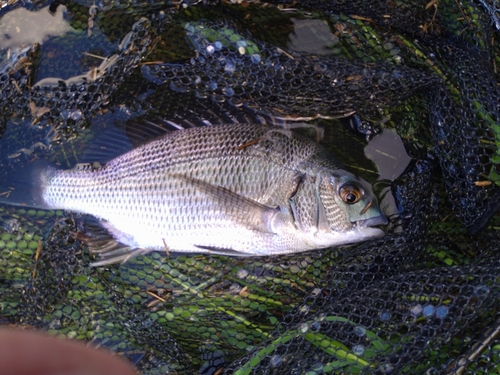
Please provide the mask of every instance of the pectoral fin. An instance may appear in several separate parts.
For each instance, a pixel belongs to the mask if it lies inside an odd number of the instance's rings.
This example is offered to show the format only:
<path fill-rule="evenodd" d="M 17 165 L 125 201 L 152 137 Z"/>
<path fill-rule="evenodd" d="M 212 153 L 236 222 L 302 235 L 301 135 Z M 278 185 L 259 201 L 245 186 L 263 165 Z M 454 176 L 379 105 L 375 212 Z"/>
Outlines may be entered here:
<path fill-rule="evenodd" d="M 275 215 L 280 212 L 279 208 L 271 207 L 260 203 L 252 199 L 247 198 L 231 191 L 223 187 L 214 185 L 204 181 L 177 175 L 173 177 L 183 179 L 193 185 L 201 192 L 210 197 L 213 208 L 226 218 L 246 227 L 250 229 L 262 232 L 272 233 L 271 223 Z"/>

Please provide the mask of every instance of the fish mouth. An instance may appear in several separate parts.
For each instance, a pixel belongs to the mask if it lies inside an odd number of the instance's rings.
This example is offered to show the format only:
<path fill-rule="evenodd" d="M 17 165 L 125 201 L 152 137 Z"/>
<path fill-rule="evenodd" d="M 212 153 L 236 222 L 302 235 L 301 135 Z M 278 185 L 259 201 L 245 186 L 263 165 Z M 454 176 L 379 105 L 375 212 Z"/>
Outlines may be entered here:
<path fill-rule="evenodd" d="M 387 225 L 389 221 L 385 215 L 379 215 L 381 216 L 374 217 L 364 220 L 357 221 L 357 226 L 361 228 L 374 227 L 379 226 L 383 226 Z"/>

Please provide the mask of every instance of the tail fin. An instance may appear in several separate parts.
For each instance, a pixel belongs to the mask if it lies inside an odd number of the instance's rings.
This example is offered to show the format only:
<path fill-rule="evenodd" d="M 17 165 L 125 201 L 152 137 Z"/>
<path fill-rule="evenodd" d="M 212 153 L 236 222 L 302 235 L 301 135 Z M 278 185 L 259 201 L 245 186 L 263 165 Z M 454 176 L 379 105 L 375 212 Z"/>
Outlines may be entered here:
<path fill-rule="evenodd" d="M 55 171 L 55 167 L 51 167 L 51 163 L 46 160 L 38 159 L 15 171 L 8 173 L 4 176 L 0 176 L 0 203 L 12 205 L 32 207 L 46 209 L 50 208 L 45 202 L 43 198 L 43 193 L 47 183 L 51 171 Z"/>

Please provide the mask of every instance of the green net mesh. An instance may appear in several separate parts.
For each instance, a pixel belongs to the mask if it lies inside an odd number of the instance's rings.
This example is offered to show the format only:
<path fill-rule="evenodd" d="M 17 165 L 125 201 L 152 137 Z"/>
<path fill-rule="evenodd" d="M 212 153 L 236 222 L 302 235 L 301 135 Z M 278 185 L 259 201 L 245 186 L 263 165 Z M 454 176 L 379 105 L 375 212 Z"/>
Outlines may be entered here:
<path fill-rule="evenodd" d="M 358 245 L 286 256 L 253 258 L 153 253 L 116 266 L 91 268 L 93 259 L 84 243 L 92 218 L 67 212 L 0 206 L 0 324 L 37 328 L 109 349 L 131 361 L 143 374 L 500 374 L 500 214 L 500 177 L 499 4 L 496 0 L 308 1 L 257 1 L 156 2 L 146 1 L 69 2 L 1 3 L 2 27 L 9 31 L 7 18 L 19 10 L 62 12 L 71 31 L 36 44 L 2 47 L 0 71 L 0 160 L 2 177 L 40 157 L 68 168 L 81 161 L 100 129 L 111 124 L 131 130 L 136 123 L 157 122 L 182 127 L 251 122 L 282 124 L 292 121 L 308 121 L 326 128 L 323 144 L 347 166 L 374 184 L 376 189 L 394 197 L 396 209 L 386 237 Z M 393 181 L 380 180 L 376 165 L 362 153 L 375 134 L 395 129 L 413 160 L 401 176 Z"/>

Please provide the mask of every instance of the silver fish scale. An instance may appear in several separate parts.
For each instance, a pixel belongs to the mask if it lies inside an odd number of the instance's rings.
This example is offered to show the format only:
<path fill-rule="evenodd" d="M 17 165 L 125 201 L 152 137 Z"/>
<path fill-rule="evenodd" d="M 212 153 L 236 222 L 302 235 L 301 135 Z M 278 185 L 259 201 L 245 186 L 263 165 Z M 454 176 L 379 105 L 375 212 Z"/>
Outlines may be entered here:
<path fill-rule="evenodd" d="M 317 163 L 309 165 L 308 160 L 323 150 L 321 146 L 292 132 L 291 138 L 274 131 L 272 127 L 261 125 L 228 125 L 192 129 L 174 132 L 140 147 L 109 162 L 102 169 L 95 171 L 59 171 L 55 173 L 64 179 L 58 184 L 54 179 L 50 184 L 50 192 L 59 190 L 60 196 L 53 199 L 48 191 L 46 200 L 53 207 L 61 204 L 60 199 L 74 200 L 82 194 L 89 195 L 99 186 L 104 186 L 108 189 L 112 189 L 113 182 L 139 175 L 149 174 L 158 168 L 168 174 L 176 174 L 199 179 L 202 172 L 210 178 L 208 182 L 225 187 L 237 193 L 255 199 L 260 198 L 257 194 L 268 195 L 270 185 L 283 184 L 277 178 L 286 176 L 290 171 L 278 169 L 274 171 L 255 163 L 255 159 L 261 159 L 285 168 L 294 171 L 306 172 L 307 167 L 315 167 Z M 270 140 L 265 140 L 240 150 L 236 148 L 249 142 L 258 140 L 269 132 Z M 334 160 L 327 159 L 323 166 L 333 169 L 341 168 L 341 164 L 334 164 Z M 147 189 L 152 187 L 140 183 L 133 189 Z"/>
<path fill-rule="evenodd" d="M 318 248 L 298 232 L 296 221 L 305 232 L 316 232 L 317 195 L 314 194 L 316 177 L 326 169 L 334 172 L 342 166 L 330 158 L 323 158 L 323 149 L 313 141 L 282 129 L 261 125 L 216 126 L 176 131 L 154 140 L 112 160 L 99 170 L 52 170 L 45 175 L 44 200 L 48 207 L 75 211 L 94 215 L 105 220 L 103 224 L 115 239 L 133 248 L 160 250 L 166 245 L 171 251 L 202 252 L 212 248 L 233 250 L 254 255 L 295 252 Z M 303 191 L 310 196 L 297 200 L 299 217 L 295 219 L 288 208 L 300 176 L 307 176 Z M 345 214 L 336 208 L 337 229 L 344 231 L 352 227 Z"/>
<path fill-rule="evenodd" d="M 252 156 L 260 156 L 270 158 L 275 162 L 283 166 L 293 168 L 321 150 L 318 145 L 295 134 L 286 142 L 280 142 L 281 150 L 271 149 L 268 142 L 260 142 L 254 147 L 237 150 L 237 147 L 258 139 L 274 128 L 263 125 L 251 125 L 237 125 L 217 126 L 206 128 L 196 128 L 178 132 L 174 132 L 165 137 L 149 143 L 109 163 L 109 170 L 123 174 L 131 174 L 157 167 L 162 168 L 181 163 L 186 163 L 200 159 L 211 158 L 221 158 L 233 155 L 239 157 L 250 152 Z M 273 141 L 279 140 L 279 134 L 274 132 Z M 340 165 L 329 165 L 336 168 Z"/>

